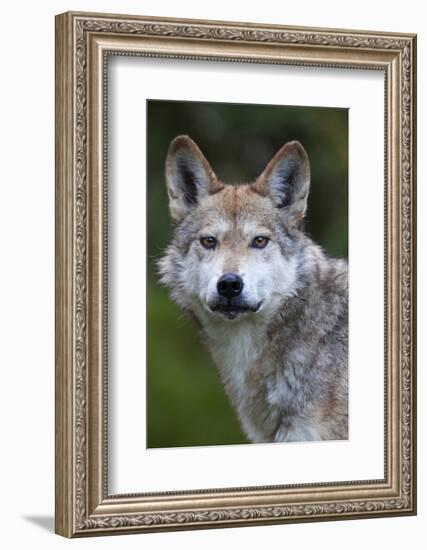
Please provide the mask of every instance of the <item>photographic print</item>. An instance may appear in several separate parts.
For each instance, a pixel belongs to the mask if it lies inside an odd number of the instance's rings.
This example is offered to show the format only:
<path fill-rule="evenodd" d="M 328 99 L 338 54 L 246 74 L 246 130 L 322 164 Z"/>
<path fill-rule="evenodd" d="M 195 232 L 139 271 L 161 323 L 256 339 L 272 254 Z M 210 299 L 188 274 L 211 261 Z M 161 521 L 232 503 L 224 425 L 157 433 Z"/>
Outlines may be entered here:
<path fill-rule="evenodd" d="M 416 262 L 415 195 L 416 35 L 410 34 L 68 12 L 56 17 L 56 490 L 55 531 L 65 537 L 76 537 L 125 533 L 412 515 L 416 513 L 416 375 L 415 324 Z"/>
<path fill-rule="evenodd" d="M 339 440 L 348 439 L 348 111 L 344 109 L 292 106 L 148 100 L 147 107 L 148 321 L 147 391 L 148 395 L 148 447 L 164 447 L 229 444 Z"/>

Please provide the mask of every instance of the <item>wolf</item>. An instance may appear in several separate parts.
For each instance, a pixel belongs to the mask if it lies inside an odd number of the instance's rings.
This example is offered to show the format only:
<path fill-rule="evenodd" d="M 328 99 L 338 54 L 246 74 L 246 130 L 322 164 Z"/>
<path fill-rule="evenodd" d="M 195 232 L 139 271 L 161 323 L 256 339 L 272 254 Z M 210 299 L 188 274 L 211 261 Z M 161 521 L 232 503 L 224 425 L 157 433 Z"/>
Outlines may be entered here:
<path fill-rule="evenodd" d="M 189 136 L 179 135 L 171 143 L 167 154 L 165 171 L 170 213 L 174 227 L 172 241 L 159 261 L 160 280 L 169 289 L 172 299 L 195 320 L 219 372 L 220 377 L 249 441 L 253 443 L 340 440 L 348 438 L 348 288 L 347 261 L 330 257 L 302 230 L 310 184 L 310 167 L 307 153 L 299 141 L 287 142 L 268 163 L 260 176 L 251 183 L 227 184 L 218 179 L 199 147 Z"/>

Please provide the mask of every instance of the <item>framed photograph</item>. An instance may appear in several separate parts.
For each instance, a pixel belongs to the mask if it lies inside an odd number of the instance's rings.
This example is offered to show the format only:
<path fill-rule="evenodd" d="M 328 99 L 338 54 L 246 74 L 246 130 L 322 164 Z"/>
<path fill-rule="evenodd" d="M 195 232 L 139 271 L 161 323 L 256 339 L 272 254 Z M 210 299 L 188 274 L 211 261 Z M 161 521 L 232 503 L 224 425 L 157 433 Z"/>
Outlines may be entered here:
<path fill-rule="evenodd" d="M 68 12 L 56 17 L 56 533 L 68 537 L 406 515 L 416 514 L 416 270 L 415 193 L 416 35 Z"/>

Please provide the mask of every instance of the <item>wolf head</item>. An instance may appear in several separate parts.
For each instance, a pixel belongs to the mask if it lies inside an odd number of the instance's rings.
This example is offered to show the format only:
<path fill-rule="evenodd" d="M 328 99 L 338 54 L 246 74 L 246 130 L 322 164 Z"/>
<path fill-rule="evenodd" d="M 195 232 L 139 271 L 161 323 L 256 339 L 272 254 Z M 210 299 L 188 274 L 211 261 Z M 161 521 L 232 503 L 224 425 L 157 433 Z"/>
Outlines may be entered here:
<path fill-rule="evenodd" d="M 185 309 L 191 311 L 203 324 L 204 320 L 237 322 L 274 315 L 286 299 L 296 293 L 298 286 L 298 243 L 303 237 L 300 227 L 306 211 L 310 180 L 310 171 L 307 153 L 299 142 L 293 141 L 284 145 L 267 165 L 261 175 L 251 184 L 228 185 L 220 181 L 197 145 L 187 136 L 177 136 L 170 145 L 166 162 L 166 179 L 171 217 L 175 225 L 174 237 L 159 265 L 163 283 L 169 287 L 175 301 Z"/>

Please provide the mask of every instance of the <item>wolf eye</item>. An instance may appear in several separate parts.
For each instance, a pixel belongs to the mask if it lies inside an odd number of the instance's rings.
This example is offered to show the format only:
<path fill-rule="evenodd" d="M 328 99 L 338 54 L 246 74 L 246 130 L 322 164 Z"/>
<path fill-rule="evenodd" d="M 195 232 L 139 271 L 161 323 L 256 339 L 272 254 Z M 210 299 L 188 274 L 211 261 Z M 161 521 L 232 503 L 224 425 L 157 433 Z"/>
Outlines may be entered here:
<path fill-rule="evenodd" d="M 253 240 L 251 246 L 254 248 L 261 249 L 265 248 L 268 243 L 270 239 L 268 237 L 262 236 L 256 236 Z"/>
<path fill-rule="evenodd" d="M 210 236 L 205 236 L 200 239 L 200 242 L 203 247 L 207 249 L 213 249 L 216 247 L 217 241 L 214 237 Z"/>

